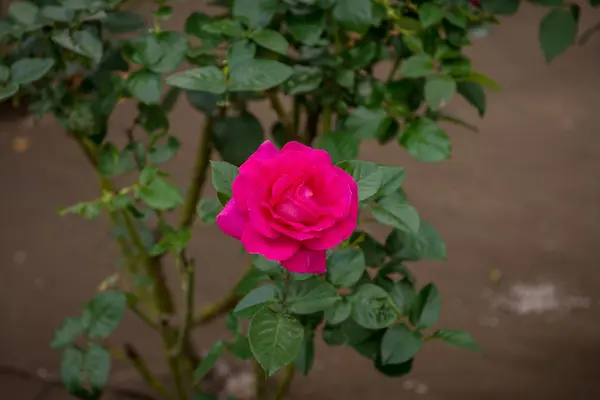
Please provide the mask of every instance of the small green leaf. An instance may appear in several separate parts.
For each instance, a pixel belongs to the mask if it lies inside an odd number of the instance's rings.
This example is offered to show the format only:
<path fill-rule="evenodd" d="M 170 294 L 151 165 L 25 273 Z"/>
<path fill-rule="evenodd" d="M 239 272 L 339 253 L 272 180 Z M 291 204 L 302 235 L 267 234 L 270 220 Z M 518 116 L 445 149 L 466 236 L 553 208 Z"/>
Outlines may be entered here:
<path fill-rule="evenodd" d="M 263 29 L 254 32 L 250 37 L 255 42 L 260 46 L 281 54 L 286 55 L 289 44 L 284 36 L 277 32 L 269 29 Z"/>
<path fill-rule="evenodd" d="M 330 307 L 325 310 L 325 317 L 330 324 L 335 325 L 341 323 L 347 319 L 351 315 L 352 306 L 350 302 L 344 297 L 342 300 L 335 303 Z"/>
<path fill-rule="evenodd" d="M 331 157 L 333 164 L 342 161 L 355 159 L 358 155 L 359 149 L 359 142 L 351 134 L 344 132 L 327 132 L 318 136 L 315 146 L 317 148 L 327 151 Z"/>
<path fill-rule="evenodd" d="M 321 68 L 315 67 L 309 67 L 301 65 L 294 65 L 294 74 L 285 83 L 284 89 L 286 93 L 292 95 L 310 92 L 319 88 L 323 79 L 323 72 Z"/>
<path fill-rule="evenodd" d="M 233 37 L 241 37 L 244 33 L 244 29 L 238 21 L 231 20 L 225 19 L 219 19 L 203 25 L 202 29 L 207 33 L 216 34 Z"/>
<path fill-rule="evenodd" d="M 76 45 L 81 49 L 84 54 L 92 59 L 95 63 L 99 63 L 101 61 L 103 54 L 103 45 L 99 38 L 94 34 L 86 29 L 82 31 L 77 31 L 73 33 L 73 40 Z"/>
<path fill-rule="evenodd" d="M 431 109 L 435 111 L 449 102 L 455 94 L 457 86 L 455 81 L 450 76 L 432 76 L 427 78 L 424 89 L 425 97 L 426 102 Z"/>
<path fill-rule="evenodd" d="M 162 91 L 162 80 L 160 74 L 145 69 L 141 69 L 132 73 L 127 80 L 127 86 L 132 95 L 137 98 L 141 102 L 147 104 L 159 104 Z"/>
<path fill-rule="evenodd" d="M 10 68 L 4 65 L 0 64 L 0 82 L 6 82 L 8 79 L 10 75 Z"/>
<path fill-rule="evenodd" d="M 269 377 L 283 367 L 294 361 L 300 352 L 303 342 L 304 330 L 302 325 L 294 317 L 282 314 L 277 314 L 266 308 L 255 314 L 250 323 L 248 335 L 252 351 L 258 362 L 266 372 Z"/>
<path fill-rule="evenodd" d="M 344 130 L 351 134 L 357 140 L 376 138 L 382 135 L 390 126 L 392 119 L 383 108 L 369 108 L 361 106 L 352 111 L 344 123 Z"/>
<path fill-rule="evenodd" d="M 25 85 L 38 80 L 51 70 L 55 63 L 54 59 L 46 58 L 21 58 L 11 65 L 11 71 L 10 78 L 12 83 L 16 85 Z"/>
<path fill-rule="evenodd" d="M 95 399 L 100 398 L 107 384 L 110 375 L 111 365 L 111 358 L 110 354 L 102 345 L 95 343 L 88 343 L 84 355 L 84 367 L 88 385 L 92 394 L 91 398 Z"/>
<path fill-rule="evenodd" d="M 248 338 L 245 336 L 241 336 L 229 347 L 229 351 L 236 357 L 241 360 L 250 360 L 253 356 Z"/>
<path fill-rule="evenodd" d="M 237 317 L 251 317 L 261 308 L 266 304 L 272 303 L 279 297 L 279 289 L 273 284 L 267 284 L 258 287 L 249 292 L 236 306 L 233 311 Z"/>
<path fill-rule="evenodd" d="M 366 269 L 365 258 L 362 250 L 354 248 L 348 247 L 334 252 L 328 261 L 327 272 L 327 279 L 333 284 L 339 287 L 351 287 L 361 278 Z"/>
<path fill-rule="evenodd" d="M 260 122 L 254 115 L 249 112 L 243 112 L 238 115 L 232 116 L 215 117 L 213 123 L 213 128 L 214 144 L 222 159 L 227 162 L 239 166 L 245 162 L 260 146 L 264 141 L 264 134 Z"/>
<path fill-rule="evenodd" d="M 410 360 L 414 357 L 421 348 L 423 340 L 419 332 L 411 331 L 405 324 L 397 324 L 387 329 L 383 337 L 381 343 L 381 360 L 383 365 L 394 364 L 401 364 Z"/>
<path fill-rule="evenodd" d="M 140 198 L 150 207 L 154 209 L 163 211 L 170 210 L 184 203 L 184 200 L 179 190 L 169 183 L 161 179 L 156 178 L 140 191 Z"/>
<path fill-rule="evenodd" d="M 405 77 L 410 78 L 415 78 L 422 77 L 433 74 L 435 71 L 434 63 L 430 56 L 426 54 L 418 54 L 411 56 L 404 61 L 400 69 L 400 73 Z"/>
<path fill-rule="evenodd" d="M 404 279 L 396 282 L 394 282 L 388 290 L 396 306 L 401 312 L 404 315 L 410 315 L 411 312 L 416 303 L 417 295 L 412 283 L 408 279 Z"/>
<path fill-rule="evenodd" d="M 198 204 L 197 211 L 201 221 L 207 224 L 211 224 L 215 222 L 217 215 L 221 212 L 223 208 L 218 199 L 214 198 L 202 198 Z"/>
<path fill-rule="evenodd" d="M 377 193 L 378 196 L 386 196 L 391 194 L 397 191 L 402 185 L 404 181 L 405 175 L 405 169 L 400 167 L 381 165 L 378 167 L 381 171 L 383 176 L 381 185 L 379 190 Z"/>
<path fill-rule="evenodd" d="M 368 329 L 380 329 L 385 328 L 393 324 L 399 316 L 392 299 L 388 293 L 381 287 L 371 284 L 362 284 L 352 296 L 352 317 L 359 325 Z"/>
<path fill-rule="evenodd" d="M 0 100 L 3 100 L 11 97 L 18 92 L 19 87 L 15 84 L 11 82 L 10 82 L 5 85 L 7 86 L 0 86 Z"/>
<path fill-rule="evenodd" d="M 245 21 L 252 29 L 260 29 L 267 26 L 277 11 L 279 11 L 281 7 L 279 0 L 234 0 L 233 3 L 232 13 L 233 17 Z"/>
<path fill-rule="evenodd" d="M 486 109 L 486 95 L 482 87 L 478 83 L 472 82 L 459 82 L 457 86 L 457 91 L 472 105 L 476 108 L 480 116 L 483 117 L 485 113 Z"/>
<path fill-rule="evenodd" d="M 477 72 L 471 72 L 469 75 L 461 79 L 479 84 L 483 87 L 490 89 L 497 92 L 501 91 L 500 85 L 490 77 L 481 73 Z"/>
<path fill-rule="evenodd" d="M 194 385 L 199 385 L 202 379 L 214 366 L 223 353 L 226 347 L 227 343 L 223 340 L 219 340 L 210 348 L 206 356 L 202 360 L 198 366 L 194 371 L 193 376 L 193 381 Z"/>
<path fill-rule="evenodd" d="M 386 240 L 385 246 L 388 252 L 395 258 L 408 261 L 427 260 L 446 260 L 446 247 L 442 237 L 438 231 L 433 227 L 425 222 L 421 221 L 417 235 L 406 231 L 395 230 L 391 233 Z"/>
<path fill-rule="evenodd" d="M 69 347 L 63 351 L 60 366 L 60 371 L 61 379 L 67 391 L 77 397 L 85 399 L 88 395 L 87 391 L 84 387 L 85 376 L 84 375 L 84 353 L 79 348 L 73 347 Z"/>
<path fill-rule="evenodd" d="M 282 272 L 282 268 L 278 261 L 269 260 L 262 256 L 254 254 L 252 257 L 252 264 L 259 270 L 267 274 L 272 275 L 278 275 Z"/>
<path fill-rule="evenodd" d="M 286 303 L 291 311 L 297 314 L 309 314 L 320 311 L 324 311 L 340 299 L 340 296 L 331 284 L 316 277 L 312 277 L 306 280 L 290 282 L 287 292 Z"/>
<path fill-rule="evenodd" d="M 236 68 L 232 68 L 230 76 L 231 82 L 230 91 L 263 91 L 279 85 L 291 77 L 294 71 L 291 67 L 276 60 L 254 59 L 241 64 Z"/>
<path fill-rule="evenodd" d="M 74 15 L 73 11 L 60 6 L 52 5 L 47 5 L 42 7 L 41 12 L 42 16 L 51 20 L 59 22 L 69 22 L 73 19 Z"/>
<path fill-rule="evenodd" d="M 77 318 L 67 317 L 64 321 L 63 326 L 55 331 L 53 339 L 49 346 L 55 349 L 61 348 L 71 344 L 79 338 L 85 331 L 85 327 L 81 318 Z"/>
<path fill-rule="evenodd" d="M 98 169 L 102 176 L 109 178 L 119 173 L 120 163 L 119 150 L 111 143 L 105 143 L 100 150 L 98 157 Z"/>
<path fill-rule="evenodd" d="M 169 136 L 166 143 L 161 143 L 157 144 L 150 149 L 149 156 L 150 161 L 155 164 L 159 164 L 164 163 L 168 161 L 173 158 L 181 146 L 181 144 L 179 140 L 173 136 Z"/>
<path fill-rule="evenodd" d="M 415 208 L 404 202 L 398 196 L 390 195 L 380 200 L 376 205 L 372 206 L 372 213 L 376 220 L 383 224 L 388 225 L 407 232 L 416 233 L 419 231 L 420 221 L 419 215 Z"/>
<path fill-rule="evenodd" d="M 231 188 L 233 181 L 237 176 L 240 172 L 236 166 L 226 162 L 215 161 L 211 161 L 212 181 L 213 186 L 217 192 L 222 193 L 230 197 L 231 197 L 232 193 Z"/>
<path fill-rule="evenodd" d="M 334 6 L 333 13 L 335 19 L 339 22 L 347 29 L 351 31 L 358 32 L 366 31 L 373 19 L 373 6 L 371 0 L 346 0 L 344 1 L 337 1 Z"/>
<path fill-rule="evenodd" d="M 210 114 L 217 109 L 217 105 L 219 101 L 220 97 L 218 94 L 207 92 L 190 90 L 186 90 L 186 95 L 189 102 L 193 107 L 202 112 L 206 114 Z M 223 83 L 226 85 L 226 82 Z M 168 77 L 167 82 L 168 84 Z"/>
<path fill-rule="evenodd" d="M 216 94 L 224 93 L 227 89 L 227 83 L 225 75 L 220 69 L 215 66 L 206 66 L 201 68 L 186 70 L 167 77 L 166 82 L 169 85 L 192 91 L 201 91 Z"/>
<path fill-rule="evenodd" d="M 339 166 L 350 174 L 356 182 L 358 186 L 358 195 L 359 201 L 364 201 L 375 195 L 381 187 L 383 180 L 383 172 L 376 163 L 355 160 L 351 161 L 344 161 Z"/>
<path fill-rule="evenodd" d="M 421 6 L 419 13 L 419 17 L 420 21 L 424 28 L 428 28 L 441 22 L 446 14 L 446 10 L 438 5 L 430 3 L 426 3 Z"/>
<path fill-rule="evenodd" d="M 403 134 L 399 140 L 400 144 L 413 156 L 421 161 L 428 162 L 435 162 L 444 160 L 449 158 L 451 154 L 451 147 L 450 140 L 446 133 L 433 121 L 427 118 L 419 118 L 408 123 Z"/>
<path fill-rule="evenodd" d="M 87 305 L 84 311 L 83 321 L 87 329 L 87 336 L 91 339 L 100 339 L 107 338 L 118 326 L 125 312 L 127 304 L 126 296 L 123 292 L 115 291 L 105 291 L 95 296 Z"/>
<path fill-rule="evenodd" d="M 477 345 L 475 341 L 469 333 L 464 331 L 458 330 L 437 330 L 432 337 L 440 339 L 449 344 L 457 347 L 462 349 L 471 350 L 478 352 L 483 352 L 483 350 Z"/>
<path fill-rule="evenodd" d="M 296 40 L 310 46 L 315 45 L 319 40 L 325 28 L 325 14 L 322 12 L 314 12 L 306 15 L 295 15 L 293 14 L 286 16 L 286 21 L 290 32 Z"/>
<path fill-rule="evenodd" d="M 416 327 L 420 329 L 429 328 L 433 326 L 440 316 L 442 304 L 440 295 L 436 287 L 432 282 L 421 289 L 416 300 L 416 303 L 410 315 L 410 322 Z"/>
<path fill-rule="evenodd" d="M 539 41 L 546 60 L 548 62 L 552 61 L 555 57 L 567 50 L 576 40 L 578 29 L 578 21 L 570 10 L 564 9 L 553 9 L 545 15 L 540 24 L 539 31 Z"/>
<path fill-rule="evenodd" d="M 481 8 L 487 12 L 495 14 L 506 15 L 511 15 L 517 12 L 520 2 L 520 0 L 505 0 L 501 1 L 495 0 L 481 0 Z"/>
<path fill-rule="evenodd" d="M 39 13 L 39 8 L 34 4 L 30 2 L 26 1 L 14 1 L 9 5 L 8 10 L 8 15 L 13 19 L 23 25 L 27 27 L 34 25 L 37 21 Z"/>

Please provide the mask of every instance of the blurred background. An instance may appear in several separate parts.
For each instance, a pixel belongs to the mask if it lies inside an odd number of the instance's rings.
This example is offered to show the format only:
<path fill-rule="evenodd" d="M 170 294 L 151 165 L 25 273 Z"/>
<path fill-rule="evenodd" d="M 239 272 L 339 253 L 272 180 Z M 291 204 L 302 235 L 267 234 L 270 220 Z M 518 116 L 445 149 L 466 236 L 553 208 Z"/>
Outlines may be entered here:
<path fill-rule="evenodd" d="M 488 93 L 488 112 L 483 120 L 457 98 L 449 106 L 452 112 L 478 126 L 480 134 L 447 126 L 454 148 L 452 161 L 435 164 L 417 163 L 395 144 L 383 147 L 371 142 L 362 147 L 361 158 L 407 167 L 407 191 L 424 218 L 440 230 L 448 245 L 448 263 L 422 263 L 412 266 L 422 284 L 434 278 L 445 302 L 440 326 L 470 331 L 486 352 L 483 356 L 454 349 L 441 343 L 428 343 L 409 377 L 394 380 L 378 374 L 365 359 L 347 349 L 325 347 L 320 343 L 313 375 L 295 379 L 290 398 L 339 399 L 393 398 L 404 399 L 600 399 L 596 365 L 600 357 L 600 106 L 600 35 L 583 47 L 575 47 L 547 66 L 537 42 L 538 27 L 543 11 L 524 3 L 516 16 L 503 19 L 486 38 L 476 39 L 470 52 L 475 68 L 493 77 L 504 89 L 499 93 Z M 0 192 L 2 197 L 0 255 L 0 398 L 8 400 L 57 400 L 70 398 L 59 386 L 45 386 L 21 372 L 49 379 L 57 376 L 60 354 L 47 346 L 53 332 L 66 315 L 76 314 L 102 279 L 112 273 L 118 256 L 106 222 L 89 222 L 75 216 L 59 217 L 56 209 L 97 196 L 96 179 L 75 145 L 71 143 L 55 121 L 48 119 L 36 124 L 23 112 L 4 105 L 0 114 Z M 247 263 L 237 244 L 212 226 L 196 226 L 191 254 L 198 262 L 198 305 L 217 299 L 231 285 Z M 168 168 L 181 186 L 187 181 L 203 117 L 181 99 L 172 115 L 172 132 L 185 144 Z M 155 336 L 133 318 L 127 318 L 112 340 L 129 339 L 145 352 L 151 367 L 164 368 L 164 356 Z M 111 384 L 130 388 L 138 385 L 136 373 L 124 362 L 115 362 Z M 123 102 L 112 119 L 114 135 L 120 135 L 132 120 L 134 105 Z M 206 9 L 200 0 L 177 4 L 171 27 L 180 27 L 189 11 Z M 196 340 L 205 349 L 225 330 L 220 322 L 196 334 Z M 600 14 L 584 6 L 581 26 L 586 29 L 600 19 Z M 265 103 L 254 110 L 267 128 L 273 121 L 272 112 Z"/>

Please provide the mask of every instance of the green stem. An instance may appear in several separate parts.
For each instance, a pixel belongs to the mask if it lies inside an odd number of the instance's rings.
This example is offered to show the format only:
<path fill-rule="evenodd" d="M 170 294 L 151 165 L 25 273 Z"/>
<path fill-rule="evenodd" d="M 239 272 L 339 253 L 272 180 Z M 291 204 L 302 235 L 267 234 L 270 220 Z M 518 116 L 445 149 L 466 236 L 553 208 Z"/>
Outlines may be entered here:
<path fill-rule="evenodd" d="M 263 400 L 267 399 L 267 378 L 265 372 L 258 362 L 259 361 L 253 360 L 254 368 L 254 372 L 256 384 L 255 389 L 255 400 Z"/>
<path fill-rule="evenodd" d="M 212 143 L 213 117 L 209 116 L 206 120 L 202 135 L 199 141 L 196 156 L 192 179 L 190 185 L 184 205 L 184 209 L 181 217 L 180 226 L 183 228 L 188 228 L 192 226 L 196 217 L 196 209 L 201 193 L 204 184 L 206 180 L 206 173 L 209 165 L 212 152 Z"/>
<path fill-rule="evenodd" d="M 189 339 L 190 331 L 193 326 L 194 304 L 195 282 L 195 266 L 193 261 L 187 261 L 185 255 L 181 252 L 178 264 L 180 264 L 182 271 L 183 288 L 185 297 L 184 308 L 183 325 L 181 329 L 180 336 L 176 349 L 176 355 L 182 354 L 185 344 Z"/>
<path fill-rule="evenodd" d="M 298 96 L 294 96 L 293 99 L 293 126 L 294 132 L 298 132 L 299 130 L 300 120 L 301 108 L 301 104 L 300 100 Z"/>
<path fill-rule="evenodd" d="M 267 93 L 270 103 L 283 125 L 284 131 L 289 141 L 300 141 L 294 129 L 294 124 L 293 119 L 290 115 L 285 109 L 278 96 L 276 90 L 268 90 Z"/>
<path fill-rule="evenodd" d="M 321 121 L 322 123 L 322 130 L 321 134 L 323 134 L 331 130 L 331 121 L 332 113 L 331 106 L 329 106 L 329 105 L 324 108 Z"/>
<path fill-rule="evenodd" d="M 340 37 L 339 32 L 338 26 L 336 22 L 332 12 L 329 12 L 327 15 L 330 28 L 332 31 L 334 38 L 334 39 L 335 50 L 338 55 L 342 50 L 343 48 Z"/>
<path fill-rule="evenodd" d="M 132 344 L 126 343 L 124 346 L 125 354 L 127 358 L 142 377 L 146 384 L 153 389 L 158 393 L 164 396 L 168 396 L 169 394 L 166 388 L 162 384 L 154 375 L 149 368 L 147 364 L 138 351 L 134 347 Z"/>
<path fill-rule="evenodd" d="M 397 70 L 400 65 L 401 61 L 401 57 L 397 56 L 396 56 L 394 60 L 393 64 L 389 72 L 387 77 L 386 82 L 390 82 L 394 77 Z"/>
<path fill-rule="evenodd" d="M 286 367 L 284 372 L 284 376 L 278 388 L 275 400 L 284 400 L 288 393 L 291 387 L 294 378 L 295 372 L 295 367 L 293 362 Z"/>

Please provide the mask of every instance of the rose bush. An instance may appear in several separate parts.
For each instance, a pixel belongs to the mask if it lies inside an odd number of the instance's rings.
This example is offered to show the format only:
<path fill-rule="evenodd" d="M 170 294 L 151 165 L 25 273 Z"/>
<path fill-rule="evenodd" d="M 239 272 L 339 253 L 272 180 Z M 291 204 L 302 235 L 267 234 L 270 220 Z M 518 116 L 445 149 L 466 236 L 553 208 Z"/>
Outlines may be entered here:
<path fill-rule="evenodd" d="M 268 140 L 239 168 L 239 174 L 232 183 L 233 196 L 216 218 L 217 224 L 227 234 L 240 240 L 248 253 L 261 255 L 270 260 L 279 261 L 284 268 L 291 272 L 321 274 L 326 271 L 326 250 L 332 249 L 350 237 L 356 226 L 358 213 L 358 187 L 350 175 L 339 167 L 333 165 L 330 156 L 326 151 L 313 149 L 297 142 L 289 142 L 280 151 Z"/>
<path fill-rule="evenodd" d="M 274 398 L 285 398 L 296 370 L 307 375 L 313 366 L 317 339 L 331 346 L 347 346 L 384 375 L 394 377 L 408 375 L 421 348 L 430 340 L 439 340 L 463 349 L 480 350 L 468 332 L 436 326 L 442 309 L 441 295 L 433 281 L 419 287 L 409 266 L 419 260 L 446 260 L 446 248 L 440 233 L 420 217 L 403 188 L 405 169 L 357 160 L 362 140 L 396 145 L 423 163 L 449 160 L 452 152 L 447 123 L 476 131 L 476 126 L 449 113 L 444 106 L 460 95 L 483 116 L 486 111 L 486 91 L 499 89 L 494 80 L 475 69 L 465 51 L 473 36 L 519 8 L 520 0 L 249 0 L 215 1 L 216 15 L 194 12 L 187 17 L 183 33 L 165 28 L 176 4 L 158 0 L 143 16 L 125 8 L 130 2 L 119 0 L 36 0 L 12 2 L 0 24 L 0 98 L 27 102 L 34 116 L 53 115 L 81 150 L 98 177 L 101 197 L 63 209 L 60 214 L 78 214 L 90 220 L 107 215 L 122 256 L 117 271 L 105 279 L 79 316 L 67 318 L 50 344 L 62 352 L 60 372 L 67 391 L 84 400 L 99 399 L 108 386 L 113 354 L 122 354 L 158 397 L 181 400 L 213 398 L 206 383 L 217 360 L 226 353 L 240 360 L 256 360 L 256 399 L 271 398 L 265 379 L 284 367 Z M 216 223 L 228 235 L 240 240 L 249 256 L 248 269 L 221 299 L 196 309 L 195 286 L 208 284 L 206 274 L 197 274 L 208 261 L 189 243 L 196 226 Z M 171 130 L 169 114 L 182 94 L 203 117 L 194 164 L 187 187 L 175 187 L 162 165 L 176 156 L 181 144 Z M 530 0 L 549 9 L 540 25 L 540 47 L 549 61 L 575 43 L 581 6 L 561 0 Z M 107 339 L 117 328 L 127 309 L 159 336 L 168 360 L 169 382 L 153 373 L 131 337 L 121 348 Z M 201 357 L 195 342 L 195 329 L 224 316 L 229 333 Z M 109 119 L 122 101 L 134 101 L 138 111 L 126 131 L 117 132 Z M 278 119 L 266 132 L 249 105 L 267 101 Z M 180 275 L 181 303 L 164 275 L 172 264 Z M 385 241 L 372 236 L 370 223 L 387 227 Z M 217 198 L 201 195 L 210 174 Z M 386 77 L 373 74 L 383 63 L 387 69 Z"/>

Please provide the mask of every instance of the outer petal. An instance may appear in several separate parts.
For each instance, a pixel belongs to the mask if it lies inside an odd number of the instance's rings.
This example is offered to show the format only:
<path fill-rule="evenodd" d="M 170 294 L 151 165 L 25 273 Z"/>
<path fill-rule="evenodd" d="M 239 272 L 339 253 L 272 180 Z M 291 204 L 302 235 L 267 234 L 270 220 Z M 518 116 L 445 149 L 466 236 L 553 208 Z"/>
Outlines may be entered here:
<path fill-rule="evenodd" d="M 288 259 L 281 261 L 281 265 L 289 271 L 297 273 L 301 273 L 322 274 L 326 272 L 326 251 L 317 251 L 304 248 L 300 248 L 297 253 Z"/>
<path fill-rule="evenodd" d="M 231 199 L 226 205 L 222 211 L 217 215 L 216 222 L 220 229 L 226 234 L 239 240 L 241 240 L 242 234 L 248 222 L 248 214 L 237 206 L 235 199 Z"/>
<path fill-rule="evenodd" d="M 241 240 L 244 247 L 250 254 L 259 254 L 270 260 L 284 260 L 289 258 L 296 253 L 299 247 L 299 242 L 283 236 L 275 239 L 268 238 L 263 236 L 254 229 L 251 224 L 247 224 L 243 232 Z"/>
<path fill-rule="evenodd" d="M 239 168 L 240 172 L 242 172 L 245 170 L 251 170 L 255 168 L 257 164 L 261 162 L 272 158 L 276 156 L 279 152 L 276 146 L 267 140 L 244 162 Z"/>
<path fill-rule="evenodd" d="M 318 163 L 322 163 L 330 165 L 332 164 L 331 158 L 325 150 L 321 150 L 313 149 L 309 147 L 298 142 L 289 142 L 282 148 L 281 153 L 305 153 L 305 157 L 309 157 L 312 162 Z"/>

